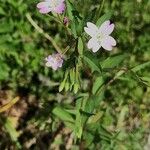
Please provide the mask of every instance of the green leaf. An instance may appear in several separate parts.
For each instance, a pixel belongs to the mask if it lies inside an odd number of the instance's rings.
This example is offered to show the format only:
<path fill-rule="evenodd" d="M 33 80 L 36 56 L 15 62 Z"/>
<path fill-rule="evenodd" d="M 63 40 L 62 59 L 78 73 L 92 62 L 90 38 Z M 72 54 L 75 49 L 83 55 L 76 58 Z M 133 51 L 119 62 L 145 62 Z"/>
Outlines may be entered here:
<path fill-rule="evenodd" d="M 67 78 L 68 78 L 69 72 L 67 69 L 64 76 L 64 79 L 61 83 L 59 87 L 59 92 L 60 92 L 65 88 L 65 89 L 69 87 L 65 87 L 66 82 Z M 68 86 L 68 85 L 67 84 L 67 86 Z"/>
<path fill-rule="evenodd" d="M 8 20 L 1 20 L 0 27 L 0 33 L 5 33 L 12 32 L 14 28 L 14 25 L 12 20 L 6 21 Z"/>
<path fill-rule="evenodd" d="M 99 129 L 98 130 L 100 134 L 102 137 L 102 138 L 106 139 L 105 138 L 109 140 L 114 136 L 110 133 L 112 132 L 107 131 L 103 126 L 99 126 Z"/>
<path fill-rule="evenodd" d="M 68 15 L 71 22 L 70 24 L 71 26 L 71 30 L 73 35 L 75 39 L 79 36 L 76 35 L 81 34 L 81 31 L 82 29 L 80 25 L 82 25 L 82 20 L 81 22 L 82 17 L 80 16 L 78 11 L 77 11 L 72 3 L 68 0 L 66 0 L 67 10 Z"/>
<path fill-rule="evenodd" d="M 102 76 L 99 77 L 98 76 L 93 84 L 92 93 L 95 94 L 96 94 L 97 90 L 103 85 L 104 81 L 104 80 Z"/>
<path fill-rule="evenodd" d="M 76 79 L 75 78 L 75 68 L 71 68 L 73 69 L 70 69 L 69 76 L 70 74 L 70 80 L 72 87 L 74 84 Z"/>
<path fill-rule="evenodd" d="M 60 84 L 59 88 L 59 92 L 60 92 L 64 89 L 65 85 L 65 80 L 63 80 Z"/>
<path fill-rule="evenodd" d="M 72 3 L 68 0 L 66 0 L 67 10 L 68 15 L 70 20 L 71 20 L 71 30 L 75 38 L 77 38 L 76 24 L 76 19 L 75 21 L 73 11 L 75 11 L 75 9 Z"/>
<path fill-rule="evenodd" d="M 65 91 L 68 91 L 69 89 L 69 84 L 68 80 L 65 84 Z"/>
<path fill-rule="evenodd" d="M 58 106 L 54 108 L 52 112 L 54 114 L 59 118 L 64 121 L 67 121 L 74 122 L 74 120 L 72 116 L 73 115 L 71 115 L 64 109 L 59 106 Z"/>
<path fill-rule="evenodd" d="M 74 86 L 73 90 L 75 94 L 78 92 L 79 88 L 80 87 L 78 83 L 75 83 Z"/>
<path fill-rule="evenodd" d="M 128 116 L 128 106 L 124 105 L 126 106 L 123 106 L 120 113 L 118 117 L 117 128 L 118 129 L 125 127 L 122 125 L 124 125 L 125 117 L 127 114 Z"/>
<path fill-rule="evenodd" d="M 82 98 L 78 99 L 76 101 L 76 114 L 75 127 L 74 131 L 76 136 L 80 139 L 81 139 L 82 134 L 83 130 L 82 123 L 82 117 L 80 111 L 80 110 L 82 106 Z"/>
<path fill-rule="evenodd" d="M 83 47 L 84 49 L 82 38 L 80 36 L 78 39 L 78 51 L 80 55 L 83 55 Z"/>
<path fill-rule="evenodd" d="M 6 13 L 2 7 L 0 7 L 0 15 L 5 15 Z"/>
<path fill-rule="evenodd" d="M 91 69 L 93 74 L 94 71 L 96 71 L 100 73 L 101 73 L 101 67 L 99 63 L 98 64 L 98 60 L 91 55 L 88 54 L 87 56 L 87 54 L 83 56 L 83 59 L 88 65 Z"/>
<path fill-rule="evenodd" d="M 21 146 L 19 142 L 18 141 L 18 136 L 19 134 L 14 127 L 13 128 L 12 122 L 10 118 L 0 118 L 0 122 L 3 124 L 5 129 L 6 129 L 10 136 L 13 142 L 15 142 L 18 149 L 21 149 Z"/>
<path fill-rule="evenodd" d="M 117 66 L 126 58 L 127 58 L 127 55 L 123 54 L 119 55 L 117 55 L 109 57 L 102 62 L 101 61 L 101 65 L 103 69 L 106 68 L 106 69 L 113 68 Z"/>
<path fill-rule="evenodd" d="M 112 15 L 112 11 L 109 11 L 109 12 L 105 14 L 98 19 L 96 23 L 97 26 L 99 26 L 104 22 L 110 19 Z"/>
<path fill-rule="evenodd" d="M 145 68 L 145 67 L 149 67 L 150 65 L 150 61 L 149 61 L 147 62 L 146 62 L 142 64 L 136 66 L 131 69 L 133 72 L 136 72 L 141 70 Z"/>
<path fill-rule="evenodd" d="M 8 65 L 5 63 L 1 61 L 0 62 L 0 80 L 4 80 L 8 79 L 10 69 Z"/>

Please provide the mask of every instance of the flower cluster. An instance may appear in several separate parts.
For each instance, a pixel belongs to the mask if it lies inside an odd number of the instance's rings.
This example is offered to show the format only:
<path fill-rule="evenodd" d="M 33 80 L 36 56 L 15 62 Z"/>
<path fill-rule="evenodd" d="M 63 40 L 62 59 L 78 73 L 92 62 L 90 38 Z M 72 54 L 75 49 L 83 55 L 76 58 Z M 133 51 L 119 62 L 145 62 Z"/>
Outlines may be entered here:
<path fill-rule="evenodd" d="M 88 41 L 87 46 L 87 47 L 93 51 L 94 53 L 98 51 L 101 47 L 105 49 L 106 50 L 111 51 L 114 45 L 115 47 L 116 43 L 115 39 L 111 36 L 109 35 L 113 32 L 114 28 L 114 24 L 107 20 L 99 27 L 98 27 L 94 24 L 90 22 L 87 22 L 87 27 L 84 27 L 84 31 L 92 38 Z M 38 8 L 40 13 L 45 14 L 51 12 L 60 14 L 64 12 L 65 10 L 65 0 L 46 0 L 37 4 L 37 8 Z M 62 55 L 58 53 L 57 54 L 53 54 L 46 57 L 46 65 L 47 67 L 51 67 L 53 70 L 57 70 L 58 68 L 62 67 L 63 61 Z M 64 17 L 63 21 L 63 25 L 68 26 L 69 20 L 67 17 Z"/>

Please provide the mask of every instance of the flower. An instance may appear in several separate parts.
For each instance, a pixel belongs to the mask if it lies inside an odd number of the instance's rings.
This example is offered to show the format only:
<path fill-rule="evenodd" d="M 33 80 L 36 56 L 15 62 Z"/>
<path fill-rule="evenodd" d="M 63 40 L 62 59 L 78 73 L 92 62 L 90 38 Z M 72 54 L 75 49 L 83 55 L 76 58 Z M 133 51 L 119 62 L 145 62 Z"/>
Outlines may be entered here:
<path fill-rule="evenodd" d="M 54 54 L 50 55 L 44 59 L 47 61 L 46 64 L 47 67 L 51 67 L 53 70 L 57 70 L 57 69 L 62 67 L 63 61 L 61 54 L 57 53 L 58 54 Z"/>
<path fill-rule="evenodd" d="M 113 23 L 111 24 L 109 20 L 107 21 L 105 21 L 99 28 L 94 24 L 90 22 L 87 22 L 87 27 L 84 27 L 85 32 L 89 35 L 91 36 L 91 38 L 88 43 L 87 46 L 90 50 L 91 48 L 93 52 L 97 52 L 102 46 L 105 50 L 111 51 L 114 45 L 115 47 L 116 43 L 115 39 L 111 36 L 109 35 L 113 32 L 114 28 L 114 24 Z"/>
<path fill-rule="evenodd" d="M 37 4 L 37 8 L 38 8 L 40 13 L 45 14 L 51 12 L 58 13 L 59 14 L 63 13 L 65 9 L 65 6 L 64 1 L 66 0 L 46 0 Z"/>

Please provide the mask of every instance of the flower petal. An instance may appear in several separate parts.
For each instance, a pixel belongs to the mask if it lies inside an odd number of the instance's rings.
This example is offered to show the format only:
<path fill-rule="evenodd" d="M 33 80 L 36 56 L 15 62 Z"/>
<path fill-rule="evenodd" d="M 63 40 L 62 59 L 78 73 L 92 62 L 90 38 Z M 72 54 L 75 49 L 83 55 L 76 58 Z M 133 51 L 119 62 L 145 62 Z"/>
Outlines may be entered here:
<path fill-rule="evenodd" d="M 97 31 L 98 29 L 96 25 L 91 22 L 87 22 L 87 27 L 93 30 Z"/>
<path fill-rule="evenodd" d="M 55 9 L 54 7 L 54 12 L 59 13 L 60 14 L 64 12 L 65 8 L 65 5 L 62 1 Z"/>
<path fill-rule="evenodd" d="M 101 45 L 97 43 L 98 44 L 94 45 L 94 48 L 93 46 L 92 50 L 94 53 L 98 51 L 101 47 Z"/>
<path fill-rule="evenodd" d="M 97 33 L 98 33 L 98 29 L 96 25 L 90 22 L 88 22 L 87 25 L 87 27 L 84 27 L 84 31 L 89 35 L 92 37 L 96 37 Z"/>
<path fill-rule="evenodd" d="M 105 50 L 111 51 L 114 45 L 115 47 L 116 43 L 116 42 L 114 38 L 110 36 L 105 37 L 103 40 L 102 38 L 101 45 Z"/>
<path fill-rule="evenodd" d="M 47 7 L 48 2 L 41 2 L 37 4 L 37 8 L 41 9 L 42 8 Z"/>
<path fill-rule="evenodd" d="M 45 14 L 50 12 L 52 10 L 50 8 L 46 7 L 42 8 L 39 10 L 40 13 Z"/>
<path fill-rule="evenodd" d="M 108 21 L 106 21 L 100 26 L 99 31 L 100 32 L 105 35 L 109 35 L 113 32 L 114 28 L 114 24 L 112 23 L 111 25 L 109 19 Z"/>
<path fill-rule="evenodd" d="M 89 35 L 92 37 L 96 36 L 96 31 L 91 29 L 91 28 L 84 27 L 84 31 Z"/>
<path fill-rule="evenodd" d="M 101 45 L 99 44 L 95 38 L 91 38 L 88 43 L 87 46 L 90 50 L 91 48 L 94 53 L 96 52 L 100 49 Z"/>

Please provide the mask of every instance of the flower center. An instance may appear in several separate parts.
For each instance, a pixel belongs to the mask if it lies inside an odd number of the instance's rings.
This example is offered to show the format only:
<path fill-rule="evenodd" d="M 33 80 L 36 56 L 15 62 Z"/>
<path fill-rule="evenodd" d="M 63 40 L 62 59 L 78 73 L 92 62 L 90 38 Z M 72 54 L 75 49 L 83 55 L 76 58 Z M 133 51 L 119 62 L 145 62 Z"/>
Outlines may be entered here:
<path fill-rule="evenodd" d="M 100 45 L 101 43 L 101 42 L 105 35 L 101 33 L 98 33 L 96 37 L 97 39 L 97 41 Z"/>
<path fill-rule="evenodd" d="M 97 37 L 98 41 L 101 41 L 104 37 L 105 36 L 101 33 L 98 33 Z"/>

